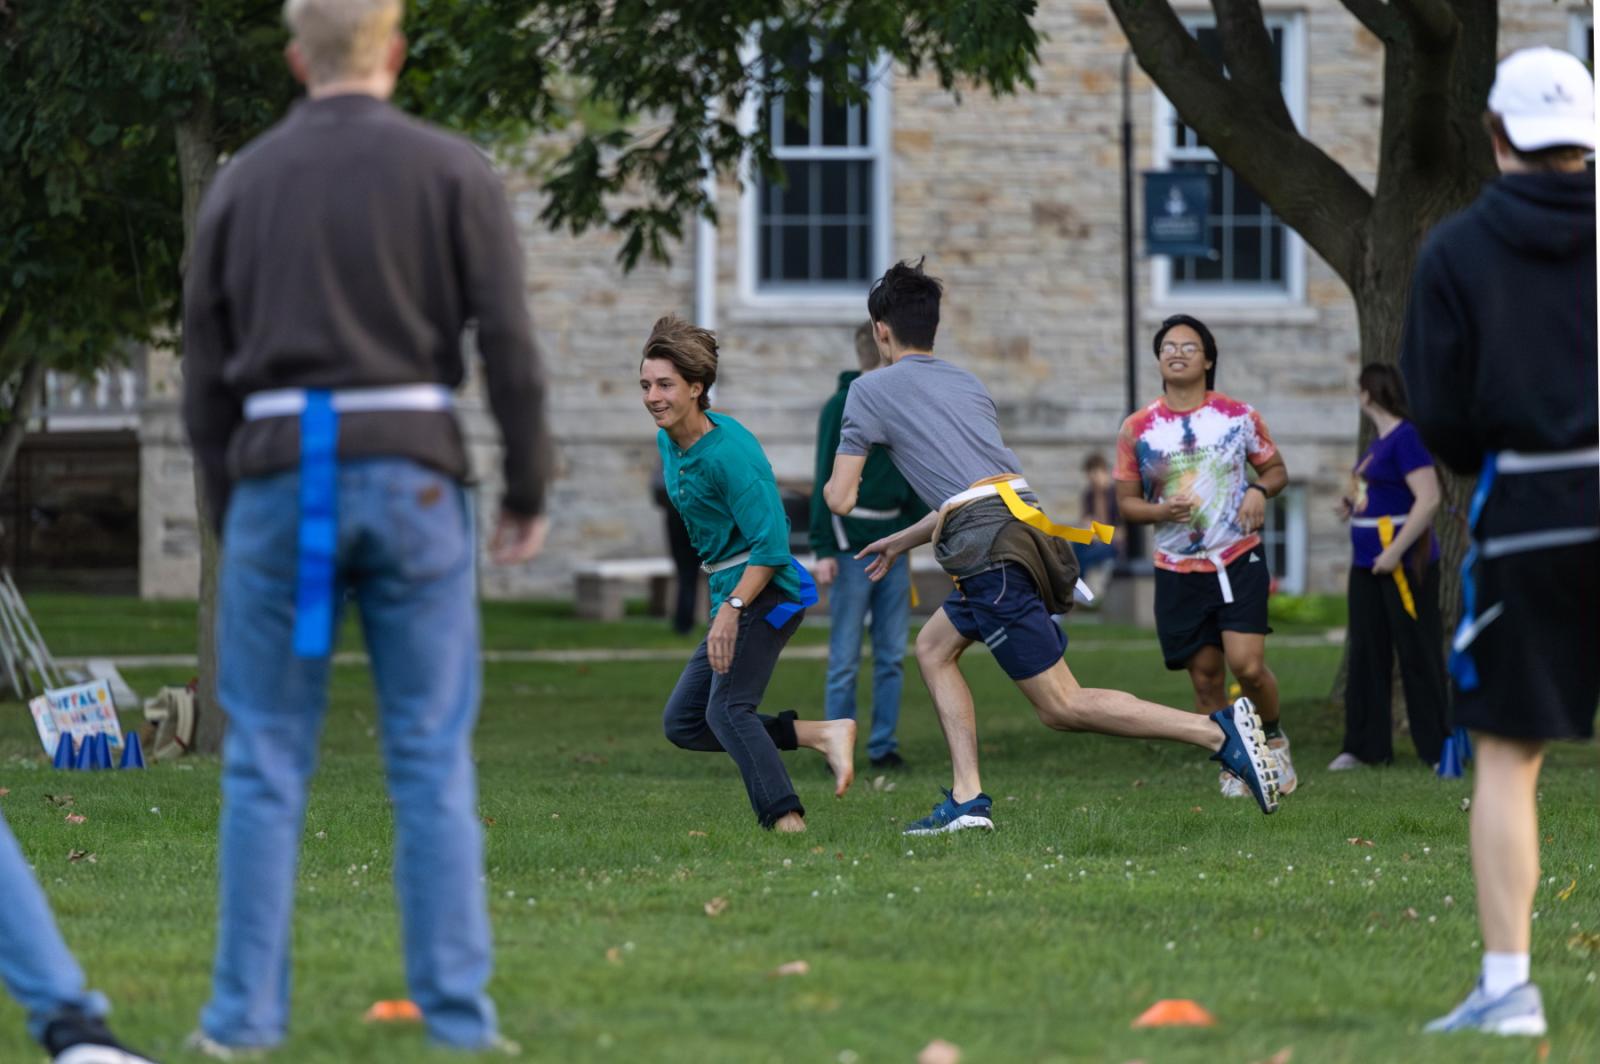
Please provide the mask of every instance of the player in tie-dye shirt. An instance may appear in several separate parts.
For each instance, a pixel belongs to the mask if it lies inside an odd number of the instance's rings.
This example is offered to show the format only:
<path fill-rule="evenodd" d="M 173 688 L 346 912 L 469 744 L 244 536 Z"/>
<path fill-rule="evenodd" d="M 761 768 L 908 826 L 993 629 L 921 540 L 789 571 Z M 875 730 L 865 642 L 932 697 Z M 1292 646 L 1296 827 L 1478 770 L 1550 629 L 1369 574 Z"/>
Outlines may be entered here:
<path fill-rule="evenodd" d="M 1217 347 L 1209 330 L 1195 318 L 1179 315 L 1165 320 L 1153 343 L 1164 385 L 1164 395 L 1124 420 L 1118 440 L 1116 476 L 1119 508 L 1125 522 L 1155 524 L 1156 608 L 1158 634 L 1167 668 L 1189 671 L 1199 709 L 1208 712 L 1228 703 L 1227 672 L 1231 670 L 1246 695 L 1255 703 L 1279 763 L 1281 794 L 1294 790 L 1296 779 L 1280 723 L 1277 681 L 1264 660 L 1271 575 L 1260 544 L 1266 501 L 1289 483 L 1285 465 L 1258 411 L 1214 390 Z M 1244 793 L 1224 778 L 1221 790 L 1231 797 Z"/>

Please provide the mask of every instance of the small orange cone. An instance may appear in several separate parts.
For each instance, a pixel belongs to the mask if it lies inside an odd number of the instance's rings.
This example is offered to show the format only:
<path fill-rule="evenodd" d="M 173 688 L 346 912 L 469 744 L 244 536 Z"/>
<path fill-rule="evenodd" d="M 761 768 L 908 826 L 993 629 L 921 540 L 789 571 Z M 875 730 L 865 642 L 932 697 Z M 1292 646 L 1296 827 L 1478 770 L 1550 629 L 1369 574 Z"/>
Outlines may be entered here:
<path fill-rule="evenodd" d="M 420 1022 L 423 1018 L 416 1004 L 408 1000 L 381 1000 L 376 1002 L 368 1009 L 363 1018 L 367 1023 L 395 1023 Z"/>
<path fill-rule="evenodd" d="M 1185 1026 L 1211 1027 L 1216 1024 L 1215 1017 L 1195 1001 L 1184 999 L 1165 999 L 1155 1002 L 1130 1025 L 1135 1028 Z"/>

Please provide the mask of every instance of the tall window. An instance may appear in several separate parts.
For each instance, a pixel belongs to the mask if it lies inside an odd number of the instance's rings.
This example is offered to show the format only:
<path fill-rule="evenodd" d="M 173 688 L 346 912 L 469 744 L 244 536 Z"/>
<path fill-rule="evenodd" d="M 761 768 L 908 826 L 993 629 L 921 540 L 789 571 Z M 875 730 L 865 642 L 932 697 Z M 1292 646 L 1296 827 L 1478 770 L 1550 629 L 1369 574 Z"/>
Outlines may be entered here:
<path fill-rule="evenodd" d="M 1570 12 L 1569 17 L 1569 33 L 1568 50 L 1584 61 L 1592 70 L 1594 66 L 1594 22 L 1592 10 Z"/>
<path fill-rule="evenodd" d="M 1156 258 L 1154 287 L 1157 300 L 1201 298 L 1221 302 L 1282 302 L 1302 298 L 1304 250 L 1297 236 L 1276 216 L 1253 188 L 1221 162 L 1195 131 L 1183 123 L 1170 103 L 1157 93 L 1155 158 L 1158 168 L 1204 171 L 1211 181 L 1209 228 L 1212 251 L 1209 256 Z M 1269 15 L 1267 25 L 1274 51 L 1275 69 L 1286 104 L 1298 124 L 1303 120 L 1303 30 L 1299 15 Z M 1222 67 L 1222 50 L 1215 25 L 1197 18 L 1186 21 L 1203 51 Z"/>
<path fill-rule="evenodd" d="M 752 296 L 858 300 L 865 288 L 886 266 L 889 233 L 887 154 L 887 63 L 851 72 L 867 89 L 866 101 L 851 102 L 827 96 L 814 81 L 799 112 L 790 114 L 786 97 L 767 99 L 756 108 L 756 120 L 768 123 L 782 178 L 757 173 L 746 189 L 743 235 L 745 293 Z"/>
<path fill-rule="evenodd" d="M 1262 546 L 1271 575 L 1277 582 L 1278 590 L 1288 594 L 1304 594 L 1306 583 L 1306 556 L 1307 534 L 1305 516 L 1306 495 L 1303 488 L 1291 486 L 1269 501 L 1266 510 L 1266 520 L 1261 532 Z"/>

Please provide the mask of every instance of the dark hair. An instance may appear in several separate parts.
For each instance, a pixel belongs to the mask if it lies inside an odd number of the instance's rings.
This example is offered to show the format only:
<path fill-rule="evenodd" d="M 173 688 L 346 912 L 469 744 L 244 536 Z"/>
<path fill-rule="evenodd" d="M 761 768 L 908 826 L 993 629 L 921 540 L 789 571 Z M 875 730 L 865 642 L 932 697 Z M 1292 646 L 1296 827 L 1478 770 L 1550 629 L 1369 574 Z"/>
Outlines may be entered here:
<path fill-rule="evenodd" d="M 1214 389 L 1218 351 L 1216 342 L 1212 334 L 1205 324 L 1190 315 L 1178 314 L 1165 319 L 1155 334 L 1152 346 L 1153 355 L 1159 360 L 1161 347 L 1167 333 L 1177 326 L 1186 326 L 1195 331 L 1201 339 L 1205 359 L 1212 364 L 1206 371 L 1206 388 L 1210 390 Z"/>
<path fill-rule="evenodd" d="M 863 372 L 877 368 L 882 362 L 882 356 L 877 346 L 872 323 L 868 321 L 861 324 L 855 331 L 854 342 L 860 367 Z"/>
<path fill-rule="evenodd" d="M 872 321 L 886 324 L 898 345 L 917 350 L 932 350 L 939 321 L 939 311 L 942 286 L 939 280 L 926 274 L 923 269 L 923 258 L 914 262 L 906 261 L 895 264 L 872 286 L 868 298 L 868 311 Z"/>
<path fill-rule="evenodd" d="M 1570 145 L 1556 145 L 1529 151 L 1517 148 L 1510 138 L 1501 115 L 1493 112 L 1485 112 L 1483 119 L 1484 127 L 1491 137 L 1503 142 L 1515 158 L 1529 169 L 1540 172 L 1555 172 L 1566 168 L 1575 161 L 1584 159 L 1588 153 L 1586 147 Z"/>
<path fill-rule="evenodd" d="M 1362 367 L 1358 377 L 1358 389 L 1367 393 L 1372 403 L 1392 415 L 1407 421 L 1410 417 L 1403 379 L 1397 369 L 1390 365 L 1373 363 Z"/>
<path fill-rule="evenodd" d="M 1084 473 L 1090 473 L 1098 469 L 1110 469 L 1107 460 L 1100 452 L 1095 452 L 1088 455 L 1084 460 L 1081 468 Z"/>
<path fill-rule="evenodd" d="M 703 389 L 697 400 L 702 412 L 710 406 L 710 389 L 715 382 L 717 373 L 718 347 L 714 334 L 671 314 L 656 321 L 645 344 L 641 360 L 660 359 L 669 360 L 686 382 L 702 384 Z"/>

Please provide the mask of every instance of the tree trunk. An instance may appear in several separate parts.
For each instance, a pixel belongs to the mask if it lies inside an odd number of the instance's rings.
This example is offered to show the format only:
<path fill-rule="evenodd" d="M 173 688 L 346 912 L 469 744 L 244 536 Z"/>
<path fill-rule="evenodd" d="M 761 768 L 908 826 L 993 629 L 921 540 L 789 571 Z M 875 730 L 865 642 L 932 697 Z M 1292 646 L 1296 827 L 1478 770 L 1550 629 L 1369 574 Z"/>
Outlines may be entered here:
<path fill-rule="evenodd" d="M 216 604 L 219 551 L 211 509 L 198 463 L 194 472 L 201 565 L 197 625 L 198 682 L 195 698 L 196 726 L 193 749 L 202 753 L 220 753 L 225 721 L 217 696 Z M 187 271 L 201 199 L 217 169 L 219 153 L 215 141 L 213 115 L 209 100 L 198 100 L 192 113 L 175 127 L 183 201 L 184 248 L 181 265 Z"/>
<path fill-rule="evenodd" d="M 4 481 L 27 433 L 28 424 L 34 413 L 47 371 L 44 361 L 36 355 L 28 357 L 21 370 L 9 413 L 9 420 L 0 432 L 0 482 Z M 0 351 L 5 345 L 0 341 Z"/>

